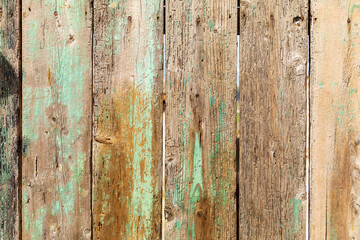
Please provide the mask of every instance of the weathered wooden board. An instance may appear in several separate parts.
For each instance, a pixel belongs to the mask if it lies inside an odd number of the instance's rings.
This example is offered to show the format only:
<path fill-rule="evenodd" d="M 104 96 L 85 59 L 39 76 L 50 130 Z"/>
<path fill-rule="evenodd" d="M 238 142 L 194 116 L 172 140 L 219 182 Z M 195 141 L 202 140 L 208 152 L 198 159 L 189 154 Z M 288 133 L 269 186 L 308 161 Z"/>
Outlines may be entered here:
<path fill-rule="evenodd" d="M 292 1 L 288 0 L 276 1 L 264 1 L 260 0 L 248 1 L 240 1 L 240 136 L 239 159 L 240 163 L 239 180 L 240 189 L 239 210 L 240 217 L 239 226 L 240 239 L 305 239 L 306 231 L 306 141 L 306 71 L 307 49 L 307 20 L 308 10 L 307 1 Z"/>
<path fill-rule="evenodd" d="M 237 21 L 237 1 L 197 0 L 168 0 L 166 4 L 166 136 L 165 148 L 166 153 L 166 172 L 165 239 L 236 239 L 236 233 L 236 122 L 236 63 Z"/>
<path fill-rule="evenodd" d="M 23 140 L 22 219 L 22 239 L 91 239 L 91 203 L 90 170 L 91 128 L 91 75 L 92 69 L 91 46 L 91 21 L 90 0 L 65 1 L 43 0 L 22 0 L 23 68 L 23 89 L 22 122 Z"/>
<path fill-rule="evenodd" d="M 0 5 L 0 219 L 0 239 L 15 239 L 19 237 L 19 230 L 18 193 L 19 189 L 18 174 L 18 168 L 21 150 L 19 138 L 20 130 L 20 93 L 19 62 L 20 58 L 19 43 L 19 1 L 0 0 Z"/>
<path fill-rule="evenodd" d="M 150 0 L 146 1 L 136 0 L 96 0 L 94 7 L 94 38 L 95 42 L 94 57 L 94 142 L 93 147 L 94 165 L 93 211 L 94 219 L 93 225 L 94 239 L 159 239 L 161 235 L 161 194 L 162 138 L 162 94 L 163 76 L 162 72 L 163 54 L 163 6 L 161 1 Z"/>
<path fill-rule="evenodd" d="M 360 1 L 351 0 L 343 1 L 339 0 L 333 1 L 326 1 L 312 0 L 311 5 L 312 14 L 311 35 L 311 136 L 310 155 L 311 159 L 310 222 L 310 239 L 360 239 L 360 218 L 359 214 L 360 194 L 360 180 L 359 175 L 360 161 L 359 157 L 360 131 L 360 105 L 359 101 L 360 77 Z"/>

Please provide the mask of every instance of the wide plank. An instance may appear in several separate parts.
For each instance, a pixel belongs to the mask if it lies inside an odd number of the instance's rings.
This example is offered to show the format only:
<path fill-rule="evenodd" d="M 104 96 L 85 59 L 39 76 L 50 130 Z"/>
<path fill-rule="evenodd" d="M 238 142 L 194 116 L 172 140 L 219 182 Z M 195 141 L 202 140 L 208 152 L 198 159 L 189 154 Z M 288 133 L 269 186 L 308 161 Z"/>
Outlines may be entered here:
<path fill-rule="evenodd" d="M 236 86 L 237 0 L 226 1 L 208 0 L 167 0 L 166 5 L 166 96 L 165 167 L 166 171 L 165 180 L 165 239 L 236 239 L 237 220 L 236 211 Z"/>
<path fill-rule="evenodd" d="M 307 31 L 308 1 L 295 0 L 267 1 L 258 0 L 252 1 L 240 0 L 240 128 L 239 151 L 239 189 L 240 193 L 239 204 L 239 239 L 305 239 L 306 233 L 307 197 L 306 188 L 306 78 L 307 46 L 308 39 Z"/>
<path fill-rule="evenodd" d="M 136 0 L 95 0 L 94 5 L 94 84 L 93 179 L 93 221 L 94 239 L 161 239 L 161 218 L 162 116 L 162 95 L 163 75 L 162 71 L 163 57 L 163 6 L 161 1 L 150 0 L 146 1 Z"/>
<path fill-rule="evenodd" d="M 360 239 L 360 217 L 359 213 L 360 195 L 360 179 L 359 175 L 360 163 L 360 105 L 359 101 L 360 77 L 360 70 L 359 66 L 360 58 L 360 1 L 354 0 L 345 0 L 325 1 L 311 0 L 312 21 L 311 28 L 311 123 L 310 158 L 311 162 L 310 201 L 310 239 Z"/>
<path fill-rule="evenodd" d="M 92 77 L 91 37 L 92 17 L 89 0 L 65 1 L 43 0 L 22 0 L 22 43 L 23 71 L 22 134 L 23 152 L 22 183 L 22 239 L 91 239 L 91 204 L 90 165 L 91 133 L 91 93 Z"/>

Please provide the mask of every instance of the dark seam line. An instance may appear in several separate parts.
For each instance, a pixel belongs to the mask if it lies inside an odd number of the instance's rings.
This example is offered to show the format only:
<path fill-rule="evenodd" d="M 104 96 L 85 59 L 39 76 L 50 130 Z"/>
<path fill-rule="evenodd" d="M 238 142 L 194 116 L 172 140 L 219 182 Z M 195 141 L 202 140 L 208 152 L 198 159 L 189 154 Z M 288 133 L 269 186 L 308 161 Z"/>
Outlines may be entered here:
<path fill-rule="evenodd" d="M 18 236 L 20 240 L 22 239 L 22 171 L 23 147 L 22 142 L 23 144 L 22 137 L 22 98 L 23 100 L 22 91 L 22 37 L 22 0 L 18 0 L 19 8 L 19 12 L 18 10 L 19 18 L 18 16 L 19 26 L 19 32 L 18 36 L 19 36 L 18 48 L 19 60 L 18 67 L 19 71 L 18 75 L 19 87 L 19 122 L 18 127 L 19 125 L 18 135 L 19 139 L 18 146 L 19 155 L 18 164 L 18 214 L 19 224 L 18 228 L 19 228 L 18 232 L 19 236 Z"/>
<path fill-rule="evenodd" d="M 92 13 L 91 20 L 92 24 L 91 29 L 92 44 L 91 55 L 92 59 L 91 60 L 92 65 L 91 66 L 92 70 L 91 75 L 91 115 L 90 113 L 91 118 L 90 123 L 91 121 L 90 134 L 91 137 L 90 142 L 90 161 L 89 165 L 90 169 L 90 202 L 91 232 L 91 238 L 92 240 L 94 235 L 93 226 L 93 221 L 94 223 L 93 216 L 93 129 L 94 125 L 93 121 L 94 105 L 94 41 L 94 34 L 95 36 L 94 29 L 94 0 L 90 1 L 91 7 L 91 15 Z"/>
<path fill-rule="evenodd" d="M 311 162 L 310 151 L 311 141 L 310 143 L 311 137 L 311 93 L 310 89 L 311 87 L 310 83 L 311 69 L 311 25 L 312 21 L 311 8 L 311 0 L 308 0 L 308 66 L 307 83 L 306 81 L 308 94 L 307 101 L 307 106 L 308 110 L 309 118 L 306 124 L 307 126 L 307 130 L 308 136 L 306 136 L 306 137 L 308 141 L 308 146 L 306 146 L 308 153 L 307 151 L 308 157 L 308 168 L 310 169 L 307 169 L 308 174 L 307 178 L 308 184 L 308 191 L 307 195 L 308 207 L 307 212 L 308 210 L 308 217 L 307 221 L 308 225 L 308 233 L 307 239 L 310 239 L 310 228 L 311 230 L 310 223 L 310 207 L 311 203 L 310 199 L 311 187 L 310 189 L 311 179 Z"/>

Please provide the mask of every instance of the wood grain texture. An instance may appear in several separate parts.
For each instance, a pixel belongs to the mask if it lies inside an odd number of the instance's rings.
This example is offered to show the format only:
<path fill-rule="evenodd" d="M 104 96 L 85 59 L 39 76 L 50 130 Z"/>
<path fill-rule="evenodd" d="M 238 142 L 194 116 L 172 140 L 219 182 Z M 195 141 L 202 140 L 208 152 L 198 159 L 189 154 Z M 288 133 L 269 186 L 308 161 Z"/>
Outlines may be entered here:
<path fill-rule="evenodd" d="M 0 5 L 0 239 L 17 239 L 19 235 L 18 189 L 19 191 L 18 168 L 21 150 L 19 138 L 20 132 L 20 93 L 19 63 L 20 59 L 19 42 L 19 1 L 0 0 Z"/>
<path fill-rule="evenodd" d="M 349 0 L 345 1 L 324 1 L 312 0 L 311 5 L 312 14 L 311 35 L 311 136 L 310 155 L 311 159 L 310 234 L 311 239 L 360 239 L 360 217 L 359 213 L 360 195 L 360 180 L 359 176 L 360 160 L 360 105 L 359 101 L 360 77 L 360 34 L 360 1 Z"/>
<path fill-rule="evenodd" d="M 92 65 L 91 50 L 91 20 L 90 1 L 86 0 L 69 1 L 37 0 L 22 0 L 23 50 L 23 101 L 22 109 L 23 143 L 22 216 L 22 239 L 91 239 L 90 167 L 91 129 L 91 69 Z"/>
<path fill-rule="evenodd" d="M 264 1 L 258 0 L 252 1 L 240 0 L 240 127 L 240 141 L 239 154 L 240 168 L 239 177 L 240 193 L 239 206 L 240 222 L 239 230 L 241 239 L 305 239 L 306 231 L 306 158 L 305 150 L 306 136 L 306 71 L 307 49 L 307 1 Z"/>
<path fill-rule="evenodd" d="M 94 217 L 94 239 L 159 239 L 161 232 L 161 182 L 162 150 L 162 93 L 163 77 L 162 73 L 163 53 L 163 7 L 161 1 L 150 0 L 146 1 L 136 0 L 95 0 L 94 24 L 95 43 L 94 94 L 94 143 L 93 147 L 94 167 L 93 211 Z"/>
<path fill-rule="evenodd" d="M 175 0 L 166 2 L 166 148 L 166 172 L 165 239 L 236 239 L 236 86 L 237 1 L 195 0 Z"/>

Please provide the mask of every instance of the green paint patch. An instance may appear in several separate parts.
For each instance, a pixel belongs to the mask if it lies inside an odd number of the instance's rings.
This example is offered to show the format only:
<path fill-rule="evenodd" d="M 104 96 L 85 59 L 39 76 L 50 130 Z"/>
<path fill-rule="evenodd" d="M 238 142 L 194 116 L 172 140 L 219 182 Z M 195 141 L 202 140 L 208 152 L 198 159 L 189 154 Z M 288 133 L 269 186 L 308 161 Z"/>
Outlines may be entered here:
<path fill-rule="evenodd" d="M 203 163 L 202 154 L 202 148 L 201 146 L 198 131 L 195 136 L 194 150 L 193 161 L 193 165 L 192 178 L 190 181 L 191 186 L 190 191 L 190 195 L 188 207 L 188 239 L 196 239 L 195 228 L 195 223 L 194 219 L 196 207 L 196 203 L 202 199 L 203 193 L 203 182 L 202 161 Z"/>
<path fill-rule="evenodd" d="M 282 212 L 282 219 L 287 219 L 286 222 L 282 222 L 281 227 L 286 231 L 287 239 L 292 239 L 294 240 L 299 239 L 299 236 L 301 228 L 301 219 L 300 219 L 303 213 L 303 204 L 302 200 L 295 198 L 289 200 L 289 207 L 292 208 L 292 215 L 291 212 L 288 213 L 285 211 Z M 286 216 L 285 213 L 289 215 Z"/>
<path fill-rule="evenodd" d="M 327 220 L 326 218 L 326 222 L 327 224 L 326 226 L 328 230 L 329 240 L 338 240 L 338 237 L 336 228 L 337 228 L 335 223 L 332 217 L 330 212 Z"/>
<path fill-rule="evenodd" d="M 213 30 L 214 26 L 213 20 L 210 20 L 210 22 L 209 26 L 210 30 Z"/>
<path fill-rule="evenodd" d="M 351 88 L 353 89 L 350 89 L 349 93 L 349 97 L 351 97 L 352 94 L 357 93 L 357 90 L 355 88 Z"/>
<path fill-rule="evenodd" d="M 24 223 L 25 231 L 28 232 L 31 237 L 31 239 L 42 239 L 44 228 L 43 230 L 44 220 L 47 213 L 47 206 L 43 205 L 45 206 L 42 206 L 32 214 L 29 212 L 28 208 L 23 208 L 23 219 Z M 27 192 L 24 186 L 23 187 L 23 206 L 27 203 L 28 199 Z"/>
<path fill-rule="evenodd" d="M 292 224 L 291 222 L 293 232 L 295 236 L 297 236 L 299 232 L 300 228 L 300 219 L 302 207 L 302 201 L 299 199 L 292 199 L 291 198 L 290 203 L 293 207 L 293 217 Z"/>

